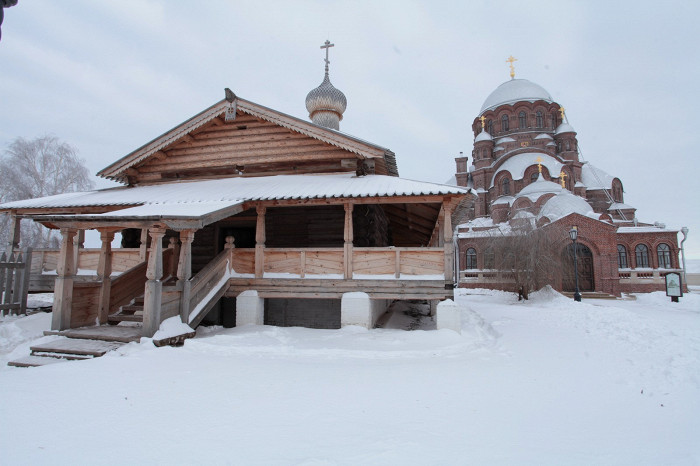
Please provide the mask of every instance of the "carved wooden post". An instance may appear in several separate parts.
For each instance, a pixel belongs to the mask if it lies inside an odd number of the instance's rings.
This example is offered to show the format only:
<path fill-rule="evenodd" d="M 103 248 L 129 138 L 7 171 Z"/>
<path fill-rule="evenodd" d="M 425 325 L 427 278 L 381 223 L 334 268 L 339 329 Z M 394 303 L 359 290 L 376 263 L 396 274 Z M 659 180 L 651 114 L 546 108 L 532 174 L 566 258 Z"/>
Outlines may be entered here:
<path fill-rule="evenodd" d="M 454 255 L 453 232 L 451 220 L 451 208 L 448 200 L 446 199 L 443 203 L 444 219 L 442 223 L 443 227 L 444 253 L 445 281 L 448 282 L 453 283 L 454 279 Z"/>
<path fill-rule="evenodd" d="M 171 277 L 176 276 L 179 263 L 180 244 L 177 238 L 173 237 L 169 237 L 169 242 L 168 249 L 172 250 L 169 261 L 169 269 L 166 274 Z"/>
<path fill-rule="evenodd" d="M 189 310 L 191 283 L 190 281 L 191 275 L 191 246 L 194 238 L 195 230 L 184 230 L 180 232 L 180 238 L 181 244 L 177 269 L 177 274 L 178 284 L 181 285 L 180 306 L 180 315 L 183 323 L 189 323 Z"/>
<path fill-rule="evenodd" d="M 139 250 L 139 257 L 141 261 L 145 261 L 146 260 L 148 245 L 148 229 L 144 228 L 141 231 L 140 243 Z"/>
<path fill-rule="evenodd" d="M 352 279 L 353 275 L 353 263 L 352 265 L 353 257 L 353 220 L 352 215 L 354 206 L 350 203 L 345 203 L 344 206 L 345 211 L 344 246 L 344 279 Z"/>
<path fill-rule="evenodd" d="M 263 206 L 258 206 L 257 209 L 256 238 L 255 257 L 255 278 L 262 278 L 264 273 L 264 251 L 266 238 L 265 225 L 266 208 Z"/>
<path fill-rule="evenodd" d="M 110 277 L 112 272 L 112 253 L 111 244 L 114 239 L 115 231 L 100 231 L 101 247 L 97 271 L 98 280 L 101 282 L 101 285 L 98 306 L 98 317 L 100 325 L 108 322 L 109 307 L 110 303 L 111 283 Z"/>
<path fill-rule="evenodd" d="M 74 238 L 74 249 L 73 247 L 74 255 L 74 261 L 76 273 L 80 266 L 79 258 L 80 256 L 80 251 L 84 246 L 84 240 L 85 230 L 78 230 L 78 234 Z"/>
<path fill-rule="evenodd" d="M 17 250 L 19 247 L 21 232 L 21 219 L 14 214 L 11 214 L 11 221 L 9 229 L 9 235 L 6 250 L 8 258 L 16 248 Z"/>
<path fill-rule="evenodd" d="M 62 239 L 60 252 L 57 267 L 57 277 L 55 281 L 53 310 L 52 319 L 52 330 L 64 330 L 70 328 L 72 304 L 73 284 L 75 272 L 74 255 L 74 244 L 73 239 L 77 232 L 77 229 L 67 228 L 61 228 Z"/>
<path fill-rule="evenodd" d="M 162 239 L 165 233 L 165 229 L 156 227 L 148 230 L 151 237 L 151 245 L 146 276 L 148 280 L 145 285 L 143 317 L 143 336 L 152 337 L 158 329 L 161 322 L 160 317 L 161 313 L 162 285 L 161 279 L 163 275 L 163 256 Z"/>

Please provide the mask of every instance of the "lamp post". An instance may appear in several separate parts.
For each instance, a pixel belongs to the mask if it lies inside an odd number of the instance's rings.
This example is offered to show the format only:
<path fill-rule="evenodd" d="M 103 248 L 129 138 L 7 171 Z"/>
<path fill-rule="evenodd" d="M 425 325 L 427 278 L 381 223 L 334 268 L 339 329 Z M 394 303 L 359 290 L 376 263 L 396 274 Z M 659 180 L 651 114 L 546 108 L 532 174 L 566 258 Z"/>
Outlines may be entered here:
<path fill-rule="evenodd" d="M 574 264 L 575 282 L 575 286 L 574 301 L 581 302 L 581 295 L 579 291 L 578 275 L 577 264 L 577 244 L 576 244 L 578 233 L 577 226 L 573 226 L 569 232 L 569 235 L 571 239 L 573 244 L 574 254 Z"/>

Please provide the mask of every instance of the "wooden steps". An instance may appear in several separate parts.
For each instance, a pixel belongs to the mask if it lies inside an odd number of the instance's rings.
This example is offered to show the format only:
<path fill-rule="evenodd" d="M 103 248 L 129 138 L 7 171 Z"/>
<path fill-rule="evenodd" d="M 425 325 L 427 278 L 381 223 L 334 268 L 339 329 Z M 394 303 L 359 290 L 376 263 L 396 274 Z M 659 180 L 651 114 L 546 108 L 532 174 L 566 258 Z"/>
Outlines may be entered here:
<path fill-rule="evenodd" d="M 7 363 L 11 366 L 24 367 L 33 367 L 40 366 L 73 360 L 93 359 L 118 348 L 132 341 L 139 341 L 142 333 L 141 326 L 100 326 L 66 330 L 58 332 L 54 331 L 43 332 L 47 335 L 55 335 L 61 337 L 55 340 L 30 347 L 31 355 Z"/>
<path fill-rule="evenodd" d="M 113 314 L 108 317 L 108 323 L 111 325 L 115 325 L 121 322 L 130 322 L 143 323 L 143 317 L 144 297 L 142 295 L 133 299 L 129 304 L 122 306 L 117 313 Z"/>

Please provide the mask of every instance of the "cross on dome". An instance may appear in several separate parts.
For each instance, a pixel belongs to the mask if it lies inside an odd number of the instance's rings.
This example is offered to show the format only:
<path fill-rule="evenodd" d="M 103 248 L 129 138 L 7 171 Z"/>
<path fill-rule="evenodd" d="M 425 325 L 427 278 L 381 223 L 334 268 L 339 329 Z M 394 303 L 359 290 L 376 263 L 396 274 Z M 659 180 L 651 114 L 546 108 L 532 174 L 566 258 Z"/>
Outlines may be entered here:
<path fill-rule="evenodd" d="M 565 179 L 567 176 L 567 174 L 562 170 L 559 175 L 560 181 L 562 188 L 566 188 L 565 183 Z"/>
<path fill-rule="evenodd" d="M 324 62 L 325 60 L 325 69 L 326 75 L 329 71 L 329 62 L 330 64 L 329 57 L 329 48 L 335 46 L 328 40 L 326 40 L 324 44 L 325 45 L 320 46 L 321 49 L 325 49 L 326 55 Z"/>
<path fill-rule="evenodd" d="M 511 55 L 510 55 L 508 59 L 506 59 L 506 62 L 509 63 L 511 80 L 515 78 L 515 72 L 513 63 L 518 60 Z"/>
<path fill-rule="evenodd" d="M 485 122 L 486 118 L 482 115 L 479 119 L 481 122 L 481 124 L 482 132 L 486 131 L 485 130 Z"/>
<path fill-rule="evenodd" d="M 560 106 L 559 113 L 560 111 L 561 115 L 562 122 L 564 122 L 565 118 L 565 108 L 562 106 Z"/>
<path fill-rule="evenodd" d="M 538 170 L 541 175 L 542 172 L 542 164 L 543 160 L 541 156 L 539 156 L 534 160 L 537 162 L 538 166 Z"/>

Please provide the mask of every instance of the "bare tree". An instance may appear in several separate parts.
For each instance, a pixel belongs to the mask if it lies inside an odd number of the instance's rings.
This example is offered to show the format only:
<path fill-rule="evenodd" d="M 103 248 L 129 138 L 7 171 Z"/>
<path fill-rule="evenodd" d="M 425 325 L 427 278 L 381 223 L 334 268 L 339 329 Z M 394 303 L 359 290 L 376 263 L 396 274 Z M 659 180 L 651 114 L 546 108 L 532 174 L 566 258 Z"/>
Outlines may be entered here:
<path fill-rule="evenodd" d="M 500 231 L 490 238 L 488 247 L 495 252 L 494 265 L 503 275 L 504 282 L 512 280 L 514 291 L 522 298 L 527 299 L 530 291 L 538 290 L 548 284 L 553 284 L 557 274 L 561 274 L 562 268 L 562 256 L 552 248 L 553 240 L 549 237 L 550 231 L 545 228 L 537 228 L 529 221 L 523 221 L 514 226 L 511 231 L 505 233 Z"/>
<path fill-rule="evenodd" d="M 56 137 L 47 135 L 30 140 L 18 137 L 11 143 L 0 158 L 0 203 L 8 202 L 95 188 L 84 160 L 78 158 L 76 149 L 67 143 L 59 141 Z M 23 221 L 22 226 L 21 244 L 25 246 L 40 247 L 57 247 L 60 241 L 59 234 L 36 223 Z M 0 244 L 6 244 L 9 234 L 9 216 L 3 214 L 0 219 Z"/>

